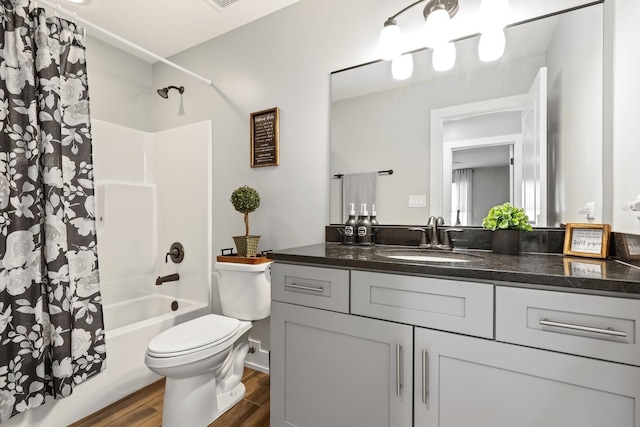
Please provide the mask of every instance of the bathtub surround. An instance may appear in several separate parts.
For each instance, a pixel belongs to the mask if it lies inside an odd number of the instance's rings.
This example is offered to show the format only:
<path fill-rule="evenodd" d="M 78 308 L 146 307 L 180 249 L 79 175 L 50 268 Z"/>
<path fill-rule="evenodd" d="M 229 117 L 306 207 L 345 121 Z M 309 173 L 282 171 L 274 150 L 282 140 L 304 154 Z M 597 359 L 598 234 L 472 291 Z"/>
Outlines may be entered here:
<path fill-rule="evenodd" d="M 105 369 L 106 351 L 97 259 L 92 147 L 85 51 L 82 30 L 72 23 L 56 17 L 46 17 L 43 9 L 29 10 L 28 5 L 11 1 L 2 1 L 2 42 L 3 46 L 0 103 L 4 103 L 2 114 L 3 131 L 0 136 L 0 206 L 2 210 L 0 249 L 2 256 L 0 271 L 0 340 L 3 350 L 0 354 L 0 422 L 43 404 L 48 396 L 60 399 L 70 396 L 76 386 Z"/>

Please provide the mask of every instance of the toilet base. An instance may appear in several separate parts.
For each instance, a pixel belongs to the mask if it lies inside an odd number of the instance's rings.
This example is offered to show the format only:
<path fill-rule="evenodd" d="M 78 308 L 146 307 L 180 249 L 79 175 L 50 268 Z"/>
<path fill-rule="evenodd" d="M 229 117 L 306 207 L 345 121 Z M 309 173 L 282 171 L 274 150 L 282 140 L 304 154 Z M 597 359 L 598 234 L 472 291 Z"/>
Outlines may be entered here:
<path fill-rule="evenodd" d="M 249 349 L 248 334 L 251 324 L 244 322 L 232 347 L 207 359 L 206 364 L 212 366 L 200 374 L 191 376 L 194 372 L 198 372 L 202 367 L 196 363 L 191 365 L 192 370 L 185 369 L 189 366 L 182 366 L 183 370 L 171 369 L 172 373 L 155 371 L 167 375 L 165 386 L 162 427 L 206 427 L 243 398 L 246 392 L 245 386 L 242 382 L 244 367 L 244 361 Z"/>
<path fill-rule="evenodd" d="M 207 426 L 217 419 L 237 403 L 245 397 L 246 389 L 242 381 L 229 391 L 216 393 L 215 382 L 212 378 L 197 384 L 193 381 L 177 380 L 166 378 L 165 395 L 163 408 L 162 427 Z"/>
<path fill-rule="evenodd" d="M 237 403 L 245 397 L 246 391 L 245 385 L 243 383 L 239 383 L 235 388 L 228 392 L 218 394 L 217 399 L 218 400 L 219 412 L 215 419 L 210 421 L 212 422 L 216 419 L 222 415 Z"/>

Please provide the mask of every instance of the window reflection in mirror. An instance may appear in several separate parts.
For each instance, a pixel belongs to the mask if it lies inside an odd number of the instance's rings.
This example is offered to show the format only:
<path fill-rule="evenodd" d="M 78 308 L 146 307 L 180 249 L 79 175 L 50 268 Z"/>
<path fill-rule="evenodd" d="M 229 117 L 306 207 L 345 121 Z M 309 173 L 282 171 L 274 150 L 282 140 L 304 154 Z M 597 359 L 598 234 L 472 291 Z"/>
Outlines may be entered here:
<path fill-rule="evenodd" d="M 558 226 L 588 202 L 595 202 L 597 211 L 601 210 L 602 200 L 603 6 L 596 4 L 506 28 L 507 45 L 504 57 L 492 63 L 481 63 L 477 57 L 478 37 L 472 37 L 457 41 L 458 61 L 453 69 L 443 73 L 432 71 L 430 49 L 414 52 L 414 76 L 400 83 L 391 78 L 390 61 L 380 61 L 332 73 L 331 136 L 331 175 L 393 169 L 395 174 L 378 177 L 377 204 L 378 221 L 383 224 L 425 224 L 430 215 L 440 215 L 453 225 L 456 218 L 451 200 L 454 164 L 443 164 L 446 155 L 453 156 L 451 149 L 443 150 L 447 143 L 471 140 L 477 149 L 482 139 L 494 138 L 489 145 L 498 144 L 494 140 L 521 136 L 520 142 L 502 142 L 513 147 L 516 159 L 520 148 L 522 161 L 514 163 L 510 197 L 525 209 L 536 226 Z M 547 94 L 546 109 L 546 117 L 536 117 L 517 107 L 513 111 L 520 116 L 521 131 L 504 130 L 498 135 L 475 129 L 473 114 L 465 119 L 467 128 L 455 130 L 467 134 L 449 135 L 447 116 L 439 113 L 455 107 L 463 108 L 489 102 L 527 96 L 541 69 L 546 69 L 547 80 L 542 87 Z M 331 223 L 343 223 L 341 179 L 331 179 Z M 505 196 L 484 194 L 474 205 L 478 212 L 467 219 L 477 225 L 477 218 L 491 201 Z M 529 141 L 526 130 L 546 128 L 546 143 L 537 146 Z M 410 196 L 425 196 L 425 207 L 409 207 Z M 504 186 L 504 178 L 490 178 L 494 187 Z M 434 115 L 441 118 L 441 128 L 435 130 Z"/>

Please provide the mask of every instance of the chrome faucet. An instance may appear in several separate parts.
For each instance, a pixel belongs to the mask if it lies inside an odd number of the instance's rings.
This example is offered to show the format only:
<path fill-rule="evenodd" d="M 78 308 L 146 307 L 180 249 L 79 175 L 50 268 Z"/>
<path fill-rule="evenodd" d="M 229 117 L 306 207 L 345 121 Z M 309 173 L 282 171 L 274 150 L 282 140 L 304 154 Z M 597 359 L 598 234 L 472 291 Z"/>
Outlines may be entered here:
<path fill-rule="evenodd" d="M 444 226 L 444 218 L 440 216 L 436 218 L 435 216 L 431 216 L 428 221 L 427 228 L 430 228 L 431 234 L 430 239 L 430 243 L 432 247 L 440 247 L 440 236 L 439 227 Z"/>
<path fill-rule="evenodd" d="M 445 222 L 443 217 L 439 217 L 431 216 L 428 221 L 426 227 L 412 227 L 408 230 L 415 231 L 421 231 L 421 236 L 418 248 L 444 249 L 449 250 L 453 249 L 450 237 L 448 232 L 463 231 L 462 229 L 454 228 L 444 229 L 442 239 L 440 239 L 440 227 L 443 227 Z"/>
<path fill-rule="evenodd" d="M 166 276 L 158 276 L 155 283 L 156 286 L 159 286 L 166 282 L 177 281 L 180 279 L 179 275 L 180 274 L 176 273 L 175 274 L 171 274 Z"/>
<path fill-rule="evenodd" d="M 428 221 L 426 227 L 412 227 L 408 229 L 411 231 L 420 231 L 421 233 L 420 241 L 418 247 L 419 248 L 438 248 L 439 244 L 438 231 L 438 225 L 444 224 L 444 220 L 442 218 L 442 223 L 440 223 L 440 218 L 436 218 L 435 216 L 431 216 Z"/>

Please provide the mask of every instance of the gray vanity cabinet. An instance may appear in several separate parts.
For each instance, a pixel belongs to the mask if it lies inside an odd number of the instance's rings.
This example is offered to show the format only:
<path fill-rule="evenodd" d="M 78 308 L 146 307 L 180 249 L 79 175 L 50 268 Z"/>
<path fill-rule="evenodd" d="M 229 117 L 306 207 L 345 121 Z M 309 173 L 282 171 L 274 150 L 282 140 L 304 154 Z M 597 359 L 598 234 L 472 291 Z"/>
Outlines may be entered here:
<path fill-rule="evenodd" d="M 464 426 L 487 427 L 640 427 L 640 369 L 620 364 L 441 332 L 416 327 L 414 357 L 415 362 L 414 403 L 416 427 L 457 427 Z"/>
<path fill-rule="evenodd" d="M 274 263 L 272 274 L 271 358 L 271 425 L 307 427 L 333 426 L 430 427 L 640 427 L 640 300 L 539 290 L 443 278 Z"/>

